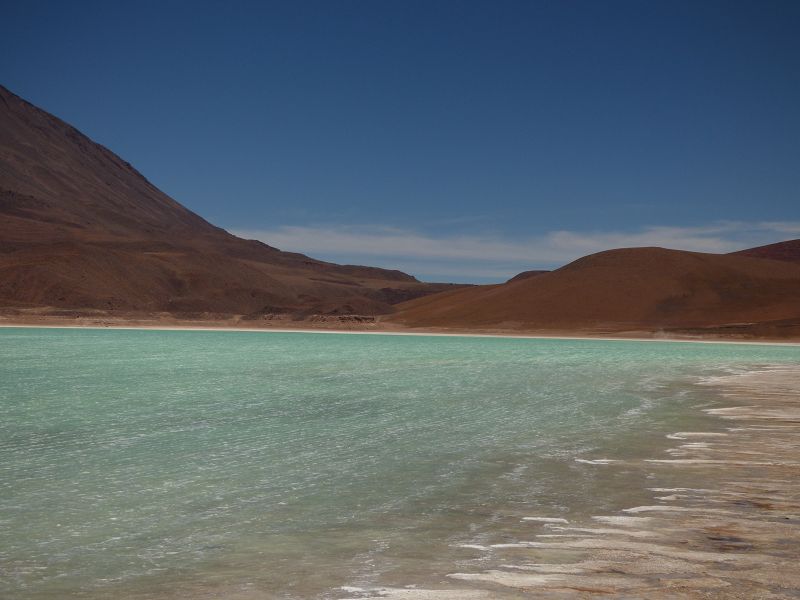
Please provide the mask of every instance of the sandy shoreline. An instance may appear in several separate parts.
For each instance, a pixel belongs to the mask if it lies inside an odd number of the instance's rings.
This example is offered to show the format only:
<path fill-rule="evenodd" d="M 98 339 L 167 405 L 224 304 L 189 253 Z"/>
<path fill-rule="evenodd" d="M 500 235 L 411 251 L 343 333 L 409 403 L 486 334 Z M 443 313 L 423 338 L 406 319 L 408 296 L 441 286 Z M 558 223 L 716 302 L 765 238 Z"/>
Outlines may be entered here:
<path fill-rule="evenodd" d="M 615 514 L 595 515 L 583 523 L 543 517 L 523 518 L 531 535 L 505 543 L 467 544 L 463 547 L 490 559 L 491 568 L 466 569 L 446 575 L 452 583 L 445 589 L 391 588 L 345 590 L 353 600 L 377 599 L 420 600 L 613 597 L 618 598 L 795 598 L 800 596 L 800 575 L 796 568 L 800 552 L 800 365 L 778 367 L 706 380 L 702 383 L 721 397 L 723 406 L 702 409 L 725 424 L 721 431 L 683 431 L 666 436 L 677 443 L 665 455 L 622 461 L 586 461 L 603 469 L 637 469 L 646 474 L 653 497 L 652 504 L 627 507 Z"/>
<path fill-rule="evenodd" d="M 187 322 L 183 323 L 130 320 L 37 318 L 39 319 L 17 319 L 0 315 L 0 328 L 101 329 L 173 331 L 222 331 L 256 333 L 311 333 L 443 337 L 502 338 L 576 340 L 699 343 L 720 344 L 800 346 L 800 340 L 779 338 L 769 339 L 733 338 L 729 336 L 687 336 L 665 335 L 658 332 L 635 332 L 553 331 L 466 330 L 446 330 L 435 328 L 406 328 L 392 323 L 378 322 L 343 328 L 330 324 L 314 325 L 306 323 L 295 326 L 288 325 L 284 322 L 274 325 L 261 324 L 244 326 L 240 323 L 218 322 Z"/>

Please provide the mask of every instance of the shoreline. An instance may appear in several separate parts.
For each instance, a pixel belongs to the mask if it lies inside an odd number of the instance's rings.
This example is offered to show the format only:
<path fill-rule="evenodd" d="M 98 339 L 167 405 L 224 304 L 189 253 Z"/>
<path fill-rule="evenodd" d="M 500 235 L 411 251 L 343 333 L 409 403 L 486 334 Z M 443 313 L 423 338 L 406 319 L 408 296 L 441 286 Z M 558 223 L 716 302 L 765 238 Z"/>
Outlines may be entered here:
<path fill-rule="evenodd" d="M 368 327 L 339 328 L 327 326 L 314 326 L 307 323 L 302 326 L 292 327 L 282 323 L 276 326 L 243 326 L 239 323 L 217 322 L 163 323 L 121 319 L 113 321 L 98 318 L 91 322 L 69 323 L 65 319 L 41 318 L 36 320 L 16 319 L 0 316 L 0 329 L 7 328 L 56 329 L 122 330 L 232 332 L 245 333 L 305 333 L 445 337 L 575 340 L 586 341 L 620 341 L 653 342 L 785 346 L 793 347 L 800 346 L 800 339 L 788 338 L 747 338 L 727 336 L 668 336 L 653 332 L 639 331 L 628 334 L 624 332 L 596 332 L 584 330 L 568 331 L 517 331 L 472 329 L 456 330 L 436 328 L 409 328 L 378 321 Z"/>
<path fill-rule="evenodd" d="M 765 365 L 754 371 L 699 379 L 695 385 L 708 388 L 716 397 L 711 406 L 701 403 L 692 409 L 719 420 L 720 428 L 675 432 L 665 436 L 676 444 L 659 456 L 642 456 L 637 459 L 581 461 L 601 469 L 635 470 L 647 475 L 652 502 L 574 521 L 548 516 L 523 517 L 516 538 L 496 543 L 463 544 L 476 557 L 445 577 L 449 584 L 432 587 L 341 588 L 348 600 L 451 600 L 458 599 L 501 600 L 528 597 L 551 599 L 610 597 L 639 598 L 791 599 L 800 595 L 800 577 L 795 568 L 800 546 L 800 405 L 800 365 Z"/>

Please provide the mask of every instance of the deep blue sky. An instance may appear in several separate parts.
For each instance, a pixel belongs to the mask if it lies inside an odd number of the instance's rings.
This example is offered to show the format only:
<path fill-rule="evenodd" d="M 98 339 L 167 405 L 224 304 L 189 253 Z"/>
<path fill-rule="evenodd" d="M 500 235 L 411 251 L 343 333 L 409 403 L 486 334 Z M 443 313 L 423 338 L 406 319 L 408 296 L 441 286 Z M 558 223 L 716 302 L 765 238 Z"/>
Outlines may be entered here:
<path fill-rule="evenodd" d="M 499 280 L 521 269 L 553 265 L 608 245 L 658 244 L 716 251 L 800 235 L 800 2 L 669 1 L 423 2 L 13 2 L 2 0 L 0 82 L 32 102 L 56 114 L 124 157 L 166 192 L 218 225 L 322 258 L 403 268 L 425 279 L 484 281 Z"/>

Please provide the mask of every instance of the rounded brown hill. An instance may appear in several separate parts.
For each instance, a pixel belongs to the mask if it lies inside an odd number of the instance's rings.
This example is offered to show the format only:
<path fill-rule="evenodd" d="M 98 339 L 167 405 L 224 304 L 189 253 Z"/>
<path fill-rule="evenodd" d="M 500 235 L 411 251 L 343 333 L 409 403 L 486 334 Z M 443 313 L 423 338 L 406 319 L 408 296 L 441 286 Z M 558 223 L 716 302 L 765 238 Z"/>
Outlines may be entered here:
<path fill-rule="evenodd" d="M 800 264 L 738 255 L 719 255 L 654 248 L 633 248 L 605 251 L 582 258 L 552 272 L 500 285 L 461 289 L 400 304 L 393 320 L 411 327 L 429 327 L 534 330 L 621 330 L 693 327 L 714 327 L 800 318 Z"/>

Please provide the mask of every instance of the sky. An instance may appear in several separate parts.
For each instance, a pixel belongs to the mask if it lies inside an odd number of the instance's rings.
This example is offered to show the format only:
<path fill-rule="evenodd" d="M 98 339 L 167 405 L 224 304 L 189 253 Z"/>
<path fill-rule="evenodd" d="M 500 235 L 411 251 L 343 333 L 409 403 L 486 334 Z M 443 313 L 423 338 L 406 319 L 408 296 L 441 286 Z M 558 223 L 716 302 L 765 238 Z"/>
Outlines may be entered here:
<path fill-rule="evenodd" d="M 654 245 L 718 253 L 800 236 L 800 1 L 756 1 L 436 1 L 212 2 L 208 1 L 56 2 L 1 0 L 0 83 L 112 149 L 177 201 L 233 233 L 326 260 L 403 269 L 426 281 L 496 282 L 525 269 L 554 268 L 582 255 L 612 247 Z"/>

